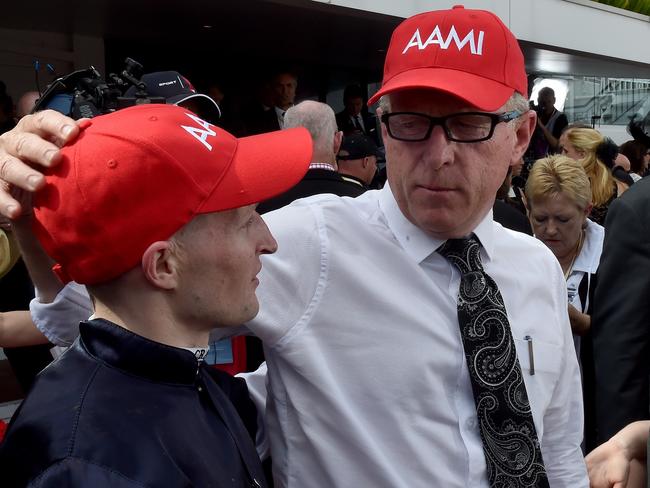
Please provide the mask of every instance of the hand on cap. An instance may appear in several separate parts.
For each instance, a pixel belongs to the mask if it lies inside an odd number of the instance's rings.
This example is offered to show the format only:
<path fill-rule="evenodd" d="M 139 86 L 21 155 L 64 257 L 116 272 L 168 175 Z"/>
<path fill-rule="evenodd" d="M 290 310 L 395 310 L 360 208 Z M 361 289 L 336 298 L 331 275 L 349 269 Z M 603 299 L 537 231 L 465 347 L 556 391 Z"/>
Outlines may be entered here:
<path fill-rule="evenodd" d="M 44 176 L 31 166 L 50 167 L 56 165 L 60 159 L 59 149 L 72 140 L 76 138 L 79 132 L 79 122 L 50 109 L 33 115 L 28 115 L 22 118 L 16 127 L 10 131 L 0 135 L 0 214 L 13 219 L 18 217 L 21 212 L 21 204 L 12 196 L 10 189 L 14 186 L 32 192 L 41 188 L 45 182 Z"/>

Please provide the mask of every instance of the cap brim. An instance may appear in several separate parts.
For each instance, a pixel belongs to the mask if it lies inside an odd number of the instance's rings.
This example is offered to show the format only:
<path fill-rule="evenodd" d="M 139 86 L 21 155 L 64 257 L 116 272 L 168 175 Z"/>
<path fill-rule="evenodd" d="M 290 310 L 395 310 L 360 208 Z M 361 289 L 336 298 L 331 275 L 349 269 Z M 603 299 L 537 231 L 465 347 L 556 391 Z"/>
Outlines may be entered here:
<path fill-rule="evenodd" d="M 226 174 L 210 196 L 203 204 L 199 212 L 204 213 L 231 209 L 261 202 L 285 192 L 297 184 L 307 172 L 313 154 L 313 145 L 311 136 L 305 128 L 292 128 L 238 139 L 238 145 L 231 164 Z"/>
<path fill-rule="evenodd" d="M 221 117 L 221 111 L 217 103 L 210 97 L 204 94 L 198 93 L 193 93 L 191 94 L 183 94 L 174 96 L 166 99 L 167 104 L 171 104 L 178 105 L 182 103 L 191 99 L 201 103 L 203 107 L 211 111 L 214 116 L 212 122 L 214 122 Z"/>
<path fill-rule="evenodd" d="M 408 89 L 431 89 L 443 91 L 455 96 L 467 102 L 473 107 L 487 111 L 494 111 L 501 107 L 514 94 L 514 89 L 495 81 L 457 70 L 442 68 L 417 68 L 396 75 L 383 85 L 380 90 L 371 97 L 368 103 L 373 104 L 379 100 L 383 95 Z"/>

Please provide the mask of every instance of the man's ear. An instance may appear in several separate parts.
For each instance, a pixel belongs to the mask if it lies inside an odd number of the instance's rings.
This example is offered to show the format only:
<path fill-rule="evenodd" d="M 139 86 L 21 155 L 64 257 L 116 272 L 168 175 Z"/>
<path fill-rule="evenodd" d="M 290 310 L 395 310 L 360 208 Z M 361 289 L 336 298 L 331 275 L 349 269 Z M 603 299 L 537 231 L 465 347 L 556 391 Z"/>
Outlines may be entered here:
<path fill-rule="evenodd" d="M 370 163 L 369 164 L 370 159 L 371 158 L 367 156 L 363 158 L 362 163 L 362 167 L 363 169 L 367 168 Z"/>
<path fill-rule="evenodd" d="M 144 252 L 141 261 L 143 274 L 148 282 L 153 286 L 161 289 L 168 290 L 175 289 L 178 285 L 178 277 L 179 263 L 176 255 L 172 252 L 173 248 L 173 243 L 166 241 L 158 241 L 151 244 Z"/>
<path fill-rule="evenodd" d="M 515 145 L 512 152 L 512 158 L 509 165 L 512 166 L 518 162 L 525 152 L 528 147 L 537 123 L 537 115 L 535 111 L 529 110 L 520 116 L 521 120 L 515 133 Z"/>
<path fill-rule="evenodd" d="M 342 145 L 343 132 L 341 131 L 337 131 L 334 136 L 333 147 L 333 151 L 335 155 L 337 155 L 340 149 L 341 143 Z"/>

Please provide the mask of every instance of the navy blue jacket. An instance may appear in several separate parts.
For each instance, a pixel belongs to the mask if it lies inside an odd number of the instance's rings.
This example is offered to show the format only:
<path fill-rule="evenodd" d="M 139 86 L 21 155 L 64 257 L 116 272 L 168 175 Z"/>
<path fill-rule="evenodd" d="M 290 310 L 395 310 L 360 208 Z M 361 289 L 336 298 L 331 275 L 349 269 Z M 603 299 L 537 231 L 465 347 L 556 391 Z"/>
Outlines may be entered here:
<path fill-rule="evenodd" d="M 256 412 L 243 381 L 203 365 L 189 351 L 153 342 L 103 319 L 80 323 L 80 336 L 67 352 L 39 375 L 34 386 L 12 420 L 0 449 L 0 473 L 3 487 L 161 487 L 266 487 L 262 468 L 253 443 L 256 426 Z"/>

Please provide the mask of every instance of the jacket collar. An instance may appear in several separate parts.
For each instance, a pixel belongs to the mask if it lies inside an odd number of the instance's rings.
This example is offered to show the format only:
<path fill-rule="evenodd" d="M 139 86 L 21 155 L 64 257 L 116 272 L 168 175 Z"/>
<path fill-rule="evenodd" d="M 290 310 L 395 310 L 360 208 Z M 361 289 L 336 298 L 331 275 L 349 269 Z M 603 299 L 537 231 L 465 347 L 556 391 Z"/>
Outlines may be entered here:
<path fill-rule="evenodd" d="M 159 343 L 138 335 L 105 319 L 94 319 L 80 323 L 80 343 L 88 353 L 100 361 L 123 372 L 157 382 L 187 385 L 194 384 L 198 371 L 199 363 L 195 357 L 190 351 Z"/>
<path fill-rule="evenodd" d="M 364 189 L 368 190 L 368 186 L 361 179 L 349 174 L 340 173 L 341 178 L 346 181 L 357 185 Z"/>

